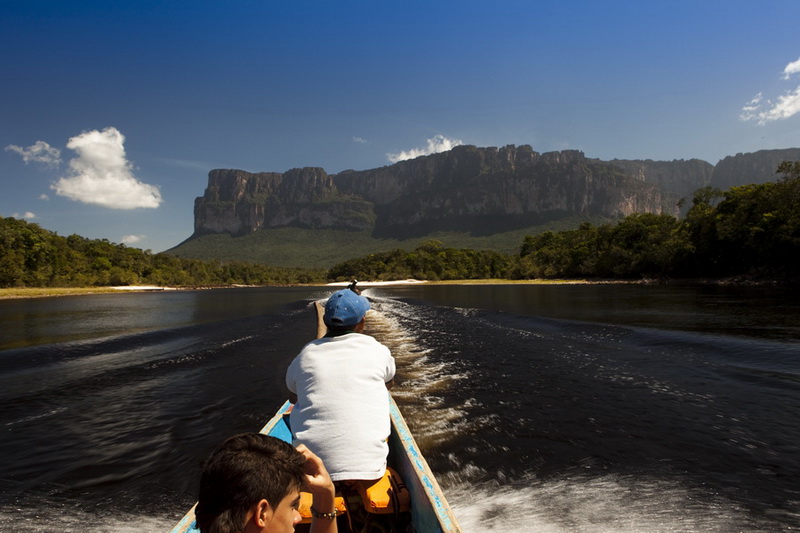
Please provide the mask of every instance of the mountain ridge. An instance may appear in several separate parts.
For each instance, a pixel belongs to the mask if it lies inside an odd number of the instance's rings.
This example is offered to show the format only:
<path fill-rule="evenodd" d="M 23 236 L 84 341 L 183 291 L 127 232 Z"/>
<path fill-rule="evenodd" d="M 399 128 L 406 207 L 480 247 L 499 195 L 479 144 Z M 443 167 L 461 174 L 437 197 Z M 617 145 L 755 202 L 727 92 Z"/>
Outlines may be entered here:
<path fill-rule="evenodd" d="M 480 148 L 466 144 L 447 151 L 368 170 L 346 170 L 333 175 L 318 167 L 295 168 L 283 173 L 271 172 L 252 173 L 234 169 L 210 170 L 206 191 L 195 202 L 195 234 L 169 252 L 177 255 L 215 257 L 201 250 L 204 236 L 229 235 L 232 242 L 255 233 L 289 229 L 310 230 L 313 236 L 329 233 L 341 242 L 349 234 L 354 238 L 379 241 L 416 242 L 432 234 L 467 234 L 477 238 L 513 234 L 528 228 L 546 227 L 562 220 L 615 220 L 636 212 L 679 214 L 682 205 L 685 209 L 696 189 L 717 183 L 726 187 L 775 179 L 775 169 L 782 160 L 800 159 L 800 149 L 768 150 L 724 158 L 716 166 L 698 159 L 665 161 L 621 160 L 602 161 L 575 150 L 537 153 L 529 145 Z M 269 250 L 264 248 L 254 260 L 270 263 Z M 297 247 L 314 246 L 315 236 L 296 243 Z M 284 264 L 292 264 L 291 254 L 283 245 Z"/>

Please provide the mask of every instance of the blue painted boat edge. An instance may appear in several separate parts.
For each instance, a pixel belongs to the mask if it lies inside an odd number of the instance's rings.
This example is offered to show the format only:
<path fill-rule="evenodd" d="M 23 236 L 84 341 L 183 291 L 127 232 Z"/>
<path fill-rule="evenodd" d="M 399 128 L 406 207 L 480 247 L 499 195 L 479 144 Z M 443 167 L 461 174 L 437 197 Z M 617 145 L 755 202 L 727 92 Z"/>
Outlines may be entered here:
<path fill-rule="evenodd" d="M 195 524 L 195 512 L 196 503 L 178 523 L 171 531 L 171 533 L 187 533 L 194 530 L 196 531 Z"/>
<path fill-rule="evenodd" d="M 288 434 L 288 439 L 284 433 L 289 430 L 284 421 L 284 415 L 292 408 L 293 404 L 287 400 L 276 413 L 264 426 L 260 431 L 260 433 L 281 438 L 281 439 L 290 443 L 292 442 L 291 433 Z"/>
<path fill-rule="evenodd" d="M 409 487 L 412 492 L 424 491 L 423 497 L 412 498 L 412 505 L 417 507 L 416 512 L 412 513 L 415 528 L 419 531 L 434 531 L 431 526 L 438 527 L 438 531 L 445 533 L 460 533 L 461 529 L 441 489 L 413 437 L 395 401 L 390 394 L 390 412 L 394 429 L 405 458 L 396 458 L 412 469 L 412 472 L 400 472 L 407 485 L 418 483 L 418 485 Z M 429 506 L 427 513 L 418 506 L 422 505 Z M 434 524 L 430 524 L 429 514 L 433 515 Z"/>

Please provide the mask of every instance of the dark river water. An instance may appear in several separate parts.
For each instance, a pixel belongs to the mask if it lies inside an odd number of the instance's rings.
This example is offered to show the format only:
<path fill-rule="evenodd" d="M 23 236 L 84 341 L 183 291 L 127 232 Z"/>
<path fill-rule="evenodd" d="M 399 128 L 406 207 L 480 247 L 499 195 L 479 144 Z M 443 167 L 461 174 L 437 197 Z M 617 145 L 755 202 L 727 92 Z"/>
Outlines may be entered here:
<path fill-rule="evenodd" d="M 366 289 L 373 303 L 367 331 L 391 348 L 399 366 L 394 395 L 465 531 L 600 532 L 764 532 L 800 530 L 800 291 L 770 287 L 574 285 L 433 286 L 409 285 Z M 310 303 L 332 289 L 307 287 L 180 291 L 0 301 L 0 532 L 167 532 L 194 502 L 199 466 L 213 447 L 232 433 L 258 430 L 286 398 L 282 382 L 287 364 L 316 331 Z"/>

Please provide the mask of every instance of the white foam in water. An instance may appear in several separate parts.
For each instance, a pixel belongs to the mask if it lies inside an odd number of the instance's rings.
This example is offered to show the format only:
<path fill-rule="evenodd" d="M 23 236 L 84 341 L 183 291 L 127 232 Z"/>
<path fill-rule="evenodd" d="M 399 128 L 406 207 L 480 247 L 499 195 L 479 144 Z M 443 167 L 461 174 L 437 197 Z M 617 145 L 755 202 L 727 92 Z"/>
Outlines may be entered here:
<path fill-rule="evenodd" d="M 481 475 L 479 467 L 464 465 L 461 481 L 441 478 L 450 503 L 463 531 L 469 533 L 504 531 L 552 533 L 719 533 L 777 531 L 772 523 L 755 524 L 747 513 L 718 495 L 694 491 L 663 480 L 643 479 L 613 475 L 591 478 L 574 477 L 561 480 L 542 481 L 534 479 L 474 486 L 464 480 Z M 97 515 L 66 506 L 61 502 L 21 509 L 7 507 L 0 510 L 0 530 L 18 533 L 97 533 L 111 531 L 123 533 L 162 533 L 170 530 L 181 517 L 156 517 L 136 515 L 122 511 L 114 515 Z"/>
<path fill-rule="evenodd" d="M 772 519 L 787 518 L 766 512 L 760 518 L 719 494 L 695 487 L 687 488 L 678 481 L 619 475 L 591 476 L 574 475 L 555 480 L 540 480 L 531 475 L 524 479 L 509 479 L 501 473 L 490 473 L 480 466 L 463 462 L 464 455 L 447 456 L 450 471 L 437 476 L 464 532 L 469 533 L 504 531 L 549 533 L 707 533 L 764 532 L 781 530 Z M 470 376 L 450 362 L 432 362 L 429 357 L 430 351 L 401 323 L 416 320 L 408 315 L 412 307 L 396 300 L 376 298 L 368 323 L 369 332 L 389 347 L 396 358 L 402 381 L 393 391 L 420 446 L 431 450 L 456 435 L 468 433 L 474 425 L 491 426 L 491 415 L 480 420 L 467 415 L 474 399 L 457 408 L 444 406 L 449 389 Z M 660 383 L 653 383 L 654 393 L 677 394 L 674 390 Z M 495 481 L 473 484 L 475 480 L 495 477 Z M 591 354 L 582 353 L 581 361 L 591 358 Z"/>
<path fill-rule="evenodd" d="M 222 343 L 220 346 L 222 348 L 226 348 L 232 345 L 249 340 L 256 337 L 254 336 L 256 335 L 250 335 L 235 339 L 234 339 L 230 341 Z"/>
<path fill-rule="evenodd" d="M 727 533 L 747 531 L 775 531 L 774 526 L 754 524 L 745 511 L 737 509 L 736 505 L 715 494 L 705 494 L 698 490 L 692 491 L 666 481 L 610 475 L 596 478 L 572 478 L 554 481 L 529 480 L 523 484 L 518 480 L 511 485 L 490 484 L 474 487 L 467 484 L 447 486 L 448 499 L 463 530 L 471 533 L 499 531 L 550 533 Z"/>
<path fill-rule="evenodd" d="M 19 533 L 96 533 L 112 532 L 117 533 L 163 533 L 171 530 L 181 517 L 170 518 L 135 515 L 121 511 L 114 516 L 98 515 L 57 504 L 50 504 L 39 507 L 23 509 L 15 508 L 6 508 L 0 509 L 0 531 Z"/>
<path fill-rule="evenodd" d="M 402 314 L 404 304 L 395 300 L 372 299 L 379 305 L 374 306 L 368 317 L 368 332 L 390 349 L 397 362 L 399 382 L 392 390 L 392 395 L 396 398 L 417 441 L 422 448 L 433 447 L 459 433 L 466 424 L 475 422 L 466 418 L 464 409 L 442 407 L 448 389 L 460 380 L 469 378 L 467 374 L 453 371 L 453 364 L 448 362 L 434 363 L 426 356 L 430 350 L 419 346 L 416 337 L 402 326 L 397 319 L 381 310 L 384 305 L 389 307 L 392 314 Z"/>

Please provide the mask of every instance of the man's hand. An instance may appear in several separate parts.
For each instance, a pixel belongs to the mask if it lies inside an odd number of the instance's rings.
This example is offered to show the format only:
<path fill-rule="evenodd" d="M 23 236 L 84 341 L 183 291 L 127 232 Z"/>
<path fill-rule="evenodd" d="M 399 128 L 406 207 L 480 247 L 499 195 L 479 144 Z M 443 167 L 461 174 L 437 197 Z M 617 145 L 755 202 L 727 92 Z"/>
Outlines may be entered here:
<path fill-rule="evenodd" d="M 307 448 L 304 444 L 300 444 L 296 449 L 305 456 L 306 460 L 305 466 L 306 482 L 306 489 L 316 497 L 317 494 L 324 495 L 330 493 L 332 503 L 333 499 L 333 495 L 335 491 L 333 483 L 321 459 Z M 324 512 L 322 509 L 317 509 Z"/>

